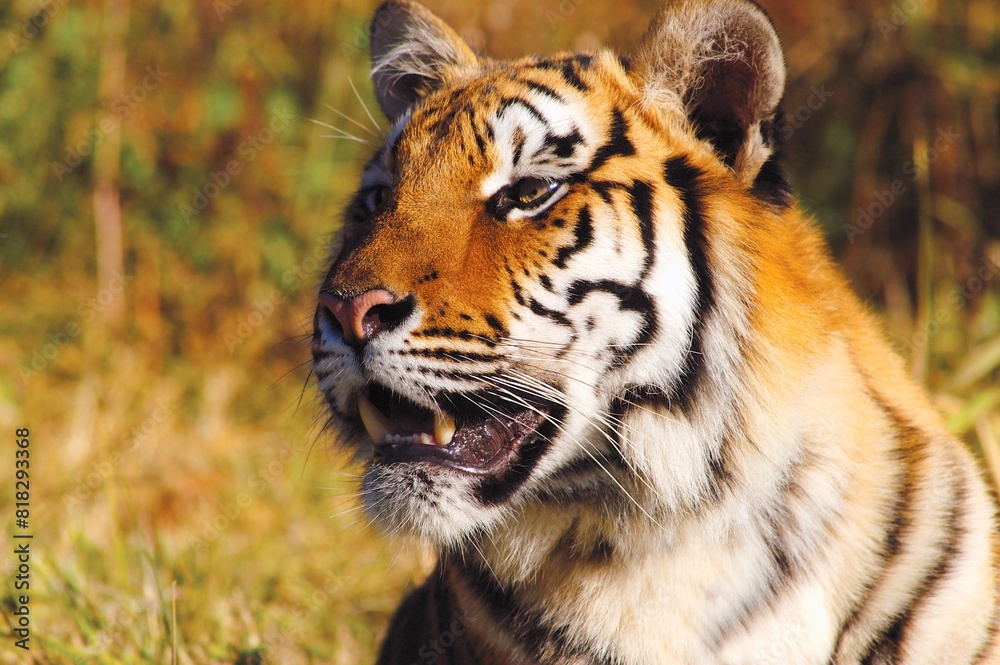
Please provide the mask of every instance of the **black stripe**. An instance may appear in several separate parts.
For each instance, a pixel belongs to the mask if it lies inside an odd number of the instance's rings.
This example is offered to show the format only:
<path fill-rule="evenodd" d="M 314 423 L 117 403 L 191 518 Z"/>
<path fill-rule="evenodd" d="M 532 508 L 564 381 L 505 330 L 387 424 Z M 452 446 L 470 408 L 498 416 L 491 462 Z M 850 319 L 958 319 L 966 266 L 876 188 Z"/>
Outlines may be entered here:
<path fill-rule="evenodd" d="M 497 345 L 495 341 L 475 335 L 467 330 L 458 330 L 446 327 L 432 327 L 422 330 L 415 331 L 411 334 L 415 337 L 436 337 L 458 339 L 465 341 L 473 341 L 481 343 L 491 348 Z"/>
<path fill-rule="evenodd" d="M 573 329 L 573 324 L 564 314 L 558 311 L 549 309 L 542 305 L 532 298 L 528 305 L 530 310 L 535 314 L 549 319 L 568 328 Z"/>
<path fill-rule="evenodd" d="M 615 396 L 610 405 L 610 410 L 615 419 L 620 419 L 631 410 L 638 409 L 648 409 L 653 410 L 669 408 L 670 398 L 659 386 L 645 385 L 631 385 L 626 387 L 621 396 Z"/>
<path fill-rule="evenodd" d="M 593 238 L 593 228 L 591 214 L 588 206 L 584 205 L 579 211 L 576 225 L 574 229 L 575 241 L 573 245 L 566 247 L 561 247 L 558 251 L 554 263 L 559 268 L 565 268 L 565 264 L 571 256 L 583 250 L 589 245 Z"/>
<path fill-rule="evenodd" d="M 890 511 L 885 538 L 877 555 L 882 564 L 878 574 L 864 586 L 861 598 L 844 620 L 839 631 L 835 651 L 836 656 L 844 656 L 841 650 L 846 634 L 855 626 L 869 606 L 878 599 L 879 593 L 888 581 L 890 573 L 895 566 L 903 550 L 902 544 L 908 537 L 913 527 L 912 507 L 915 490 L 913 481 L 917 472 L 917 459 L 913 451 L 921 451 L 926 438 L 916 429 L 904 421 L 898 413 L 875 393 L 866 374 L 858 368 L 866 382 L 866 393 L 888 417 L 896 433 L 897 456 L 904 466 L 894 481 L 901 486 L 890 505 Z M 860 655 L 859 662 L 870 661 L 883 655 L 878 646 L 879 639 L 872 639 Z M 892 627 L 887 625 L 882 633 L 887 633 Z"/>
<path fill-rule="evenodd" d="M 551 441 L 565 413 L 565 409 L 556 405 L 552 405 L 548 416 L 531 438 L 519 447 L 512 462 L 500 473 L 483 479 L 474 490 L 474 496 L 482 505 L 493 506 L 504 503 L 528 480 L 536 466 L 551 446 Z"/>
<path fill-rule="evenodd" d="M 636 154 L 635 147 L 627 136 L 628 126 L 621 111 L 615 107 L 610 130 L 611 135 L 609 141 L 597 149 L 588 168 L 589 171 L 595 171 L 612 157 L 619 156 L 630 156 Z"/>
<path fill-rule="evenodd" d="M 616 443 L 609 452 L 602 454 L 586 455 L 561 468 L 545 481 L 544 485 L 533 492 L 533 497 L 539 501 L 563 505 L 581 503 L 591 506 L 600 505 L 605 509 L 628 510 L 632 504 L 627 501 L 613 480 L 615 472 L 627 473 L 629 468 L 620 452 L 620 448 Z"/>
<path fill-rule="evenodd" d="M 570 306 L 574 306 L 580 303 L 590 294 L 597 291 L 611 294 L 618 298 L 620 308 L 627 311 L 645 312 L 651 305 L 650 299 L 641 289 L 611 280 L 576 280 L 567 288 L 567 300 Z"/>
<path fill-rule="evenodd" d="M 756 176 L 751 189 L 751 193 L 758 198 L 780 209 L 788 208 L 792 201 L 792 188 L 780 163 L 780 156 L 776 153 L 767 159 Z"/>
<path fill-rule="evenodd" d="M 715 302 L 713 278 L 709 263 L 707 233 L 705 228 L 704 209 L 700 181 L 704 174 L 683 155 L 667 159 L 664 166 L 664 177 L 667 183 L 677 190 L 683 206 L 684 241 L 689 262 L 695 277 L 697 290 L 693 324 L 690 336 L 690 344 L 684 363 L 684 367 L 674 387 L 673 402 L 686 411 L 691 407 L 705 364 L 703 349 L 703 335 L 707 320 Z"/>
<path fill-rule="evenodd" d="M 773 513 L 768 516 L 768 529 L 765 539 L 773 569 L 773 576 L 768 580 L 772 596 L 776 596 L 781 588 L 787 586 L 790 580 L 794 577 L 796 570 L 787 550 L 788 544 L 786 540 L 785 528 L 793 521 L 787 505 L 779 504 Z"/>
<path fill-rule="evenodd" d="M 473 134 L 480 154 L 483 155 L 486 153 L 487 146 L 485 141 L 477 128 L 474 124 L 473 129 Z"/>
<path fill-rule="evenodd" d="M 523 291 L 517 281 L 511 278 L 510 283 L 515 300 L 517 304 L 523 307 L 528 307 L 529 305 L 526 299 Z"/>
<path fill-rule="evenodd" d="M 533 314 L 547 318 L 560 325 L 569 329 L 570 333 L 570 339 L 568 343 L 557 351 L 555 355 L 556 358 L 563 358 L 579 337 L 572 322 L 561 312 L 547 308 L 532 297 L 527 303 L 519 291 L 515 291 L 515 298 L 522 306 L 526 305 Z"/>
<path fill-rule="evenodd" d="M 575 152 L 577 146 L 583 141 L 582 136 L 575 128 L 571 133 L 564 136 L 559 136 L 549 133 L 546 137 L 544 143 L 545 147 L 551 148 L 556 156 L 565 159 L 571 157 Z"/>
<path fill-rule="evenodd" d="M 542 114 L 528 101 L 519 97 L 508 97 L 503 100 L 499 106 L 498 113 L 502 113 L 515 106 L 521 106 L 535 119 L 541 124 L 547 125 L 548 123 Z"/>
<path fill-rule="evenodd" d="M 939 544 L 940 550 L 934 564 L 914 590 L 906 607 L 899 610 L 891 624 L 886 625 L 866 646 L 861 656 L 861 663 L 897 662 L 904 644 L 908 627 L 922 606 L 952 569 L 960 538 L 965 531 L 962 522 L 965 516 L 964 505 L 967 498 L 967 487 L 961 475 L 956 474 L 951 503 L 948 508 L 947 537 Z M 911 505 L 916 488 L 912 485 L 916 470 L 916 457 L 921 455 L 928 442 L 927 435 L 906 421 L 898 411 L 879 396 L 870 386 L 871 379 L 861 370 L 867 384 L 866 391 L 869 396 L 889 418 L 897 432 L 900 459 L 909 466 L 901 474 L 904 485 L 894 504 L 897 508 L 893 516 L 893 529 L 887 536 L 881 555 L 884 561 L 882 571 L 874 583 L 866 587 L 866 596 L 848 619 L 838 638 L 838 651 L 845 631 L 854 624 L 865 607 L 869 604 L 885 581 L 892 563 L 901 555 L 902 545 L 912 527 Z"/>
<path fill-rule="evenodd" d="M 554 71 L 558 71 L 570 65 L 575 65 L 585 71 L 591 68 L 593 59 L 591 55 L 585 54 L 572 54 L 567 57 L 557 58 L 540 58 L 533 62 L 531 66 L 536 68 Z"/>
<path fill-rule="evenodd" d="M 513 166 L 519 164 L 524 146 L 526 141 L 526 135 L 521 131 L 517 131 L 515 134 L 514 152 L 512 162 Z"/>
<path fill-rule="evenodd" d="M 532 80 L 524 80 L 523 82 L 525 86 L 532 90 L 556 100 L 560 102 L 565 103 L 564 99 L 554 90 L 548 86 Z"/>
<path fill-rule="evenodd" d="M 801 567 L 789 553 L 789 541 L 792 531 L 801 526 L 794 519 L 789 509 L 790 497 L 801 490 L 801 473 L 813 465 L 814 456 L 807 453 L 792 464 L 788 471 L 788 475 L 778 492 L 779 496 L 766 517 L 767 525 L 762 530 L 770 561 L 770 571 L 760 582 L 755 592 L 739 604 L 724 623 L 720 624 L 714 632 L 711 641 L 718 648 L 739 629 L 745 628 L 764 611 L 772 607 L 801 572 Z M 728 443 L 731 437 L 727 436 L 724 441 Z"/>
<path fill-rule="evenodd" d="M 980 665 L 986 657 L 991 655 L 991 648 L 995 645 L 995 641 L 1000 632 L 1000 598 L 994 597 L 994 609 L 988 631 L 983 644 L 972 660 L 972 665 Z"/>
<path fill-rule="evenodd" d="M 484 318 L 487 324 L 496 333 L 498 337 L 505 337 L 507 334 L 507 330 L 499 320 L 498 318 L 491 314 L 486 314 Z"/>
<path fill-rule="evenodd" d="M 941 582 L 952 570 L 961 539 L 965 532 L 963 522 L 965 517 L 964 506 L 968 497 L 968 490 L 963 478 L 959 474 L 956 478 L 956 484 L 948 514 L 947 538 L 939 544 L 939 553 L 934 565 L 918 586 L 904 611 L 888 629 L 878 646 L 884 650 L 892 646 L 890 662 L 900 662 L 909 627 L 924 605 L 939 587 Z"/>
<path fill-rule="evenodd" d="M 581 645 L 569 644 L 566 626 L 551 626 L 540 611 L 525 606 L 514 591 L 501 585 L 490 571 L 471 562 L 458 569 L 470 589 L 487 608 L 493 620 L 512 636 L 512 641 L 527 653 L 535 656 L 544 653 L 552 658 L 549 662 L 561 662 L 572 657 L 586 657 L 595 665 L 609 661 L 603 660 L 599 661 Z M 474 561 L 478 556 L 474 553 L 468 553 L 462 558 Z"/>
<path fill-rule="evenodd" d="M 471 116 L 473 111 L 472 106 L 468 104 L 463 105 L 449 104 L 444 107 L 443 113 L 432 122 L 428 128 L 428 133 L 434 135 L 435 140 L 440 141 L 449 133 L 457 118 L 462 111 Z"/>
<path fill-rule="evenodd" d="M 613 205 L 613 200 L 611 196 L 611 189 L 621 189 L 625 187 L 620 183 L 610 181 L 594 180 L 589 183 L 592 189 L 599 194 L 606 204 Z"/>
<path fill-rule="evenodd" d="M 628 190 L 632 210 L 638 222 L 645 255 L 643 261 L 643 268 L 639 278 L 641 280 L 646 277 L 654 259 L 656 251 L 653 224 L 653 188 L 650 183 L 637 179 Z"/>
<path fill-rule="evenodd" d="M 552 475 L 552 479 L 565 481 L 597 475 L 606 480 L 610 471 L 614 469 L 626 471 L 630 468 L 622 453 L 619 445 L 614 441 L 610 450 L 599 453 L 587 454 L 562 467 Z"/>
<path fill-rule="evenodd" d="M 649 342 L 655 335 L 658 329 L 658 320 L 655 307 L 649 295 L 641 287 L 631 286 L 610 280 L 577 280 L 567 288 L 567 299 L 570 306 L 578 305 L 590 294 L 596 292 L 606 292 L 618 298 L 620 310 L 639 312 L 643 321 L 635 340 L 628 344 L 615 348 L 616 363 L 623 365 L 635 351 Z"/>
<path fill-rule="evenodd" d="M 747 138 L 746 130 L 742 124 L 724 119 L 707 116 L 696 108 L 692 116 L 696 129 L 696 136 L 700 139 L 707 141 L 711 144 L 726 166 L 734 168 L 736 159 Z"/>
<path fill-rule="evenodd" d="M 425 348 L 412 348 L 397 352 L 401 355 L 406 355 L 434 359 L 452 362 L 458 359 L 464 362 L 497 362 L 501 360 L 501 357 L 495 354 L 472 353 L 463 351 L 459 353 L 452 349 L 436 348 L 431 349 Z"/>
<path fill-rule="evenodd" d="M 589 91 L 589 86 L 578 76 L 573 60 L 567 60 L 561 67 L 560 72 L 567 83 L 581 92 L 585 92 Z"/>
<path fill-rule="evenodd" d="M 731 450 L 731 435 L 727 434 L 720 439 L 718 449 L 709 449 L 706 453 L 708 457 L 707 462 L 711 473 L 709 489 L 710 496 L 708 497 L 711 502 L 716 503 L 722 499 L 725 489 L 731 485 L 733 478 L 729 462 Z M 776 561 L 782 557 L 775 556 Z"/>

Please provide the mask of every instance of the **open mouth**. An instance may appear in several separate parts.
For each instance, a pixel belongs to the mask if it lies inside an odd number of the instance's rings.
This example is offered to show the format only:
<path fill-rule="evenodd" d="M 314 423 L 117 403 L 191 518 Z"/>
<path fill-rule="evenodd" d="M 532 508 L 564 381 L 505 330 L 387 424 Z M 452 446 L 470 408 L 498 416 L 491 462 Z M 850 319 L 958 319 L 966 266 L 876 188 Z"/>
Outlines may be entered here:
<path fill-rule="evenodd" d="M 463 396 L 452 397 L 447 400 L 455 415 L 432 411 L 411 402 L 378 384 L 374 384 L 358 396 L 358 408 L 360 419 L 375 445 L 373 462 L 381 463 L 428 461 L 477 474 L 489 473 L 514 458 L 521 447 L 538 435 L 538 429 L 545 421 L 551 409 L 544 403 L 526 396 L 510 400 L 489 400 L 481 396 L 474 398 Z"/>

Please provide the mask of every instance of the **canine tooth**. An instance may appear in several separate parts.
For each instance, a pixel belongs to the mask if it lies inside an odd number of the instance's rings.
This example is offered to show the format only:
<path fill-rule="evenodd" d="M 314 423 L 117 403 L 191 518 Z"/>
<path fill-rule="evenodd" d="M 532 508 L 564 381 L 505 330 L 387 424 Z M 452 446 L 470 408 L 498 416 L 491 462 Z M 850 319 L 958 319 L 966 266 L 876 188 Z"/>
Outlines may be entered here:
<path fill-rule="evenodd" d="M 434 418 L 434 437 L 438 446 L 446 446 L 450 444 L 454 436 L 456 429 L 456 425 L 454 419 L 445 414 L 435 413 Z"/>
<path fill-rule="evenodd" d="M 364 395 L 358 395 L 358 409 L 363 425 L 376 445 L 386 443 L 389 432 L 389 419 Z"/>
<path fill-rule="evenodd" d="M 419 434 L 419 442 L 424 445 L 433 445 L 434 441 L 430 434 L 424 433 Z"/>

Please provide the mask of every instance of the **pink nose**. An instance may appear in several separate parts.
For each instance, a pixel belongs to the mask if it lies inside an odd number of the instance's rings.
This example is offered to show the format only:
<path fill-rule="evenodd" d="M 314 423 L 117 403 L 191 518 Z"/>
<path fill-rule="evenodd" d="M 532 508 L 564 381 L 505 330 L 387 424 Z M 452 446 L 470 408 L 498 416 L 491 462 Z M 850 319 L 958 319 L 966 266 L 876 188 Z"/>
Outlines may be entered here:
<path fill-rule="evenodd" d="M 387 308 L 397 302 L 394 295 L 383 289 L 373 289 L 353 298 L 346 299 L 328 292 L 320 292 L 319 303 L 328 309 L 340 324 L 345 341 L 350 342 L 366 342 L 381 332 L 394 326 L 397 322 L 393 316 L 385 316 Z"/>

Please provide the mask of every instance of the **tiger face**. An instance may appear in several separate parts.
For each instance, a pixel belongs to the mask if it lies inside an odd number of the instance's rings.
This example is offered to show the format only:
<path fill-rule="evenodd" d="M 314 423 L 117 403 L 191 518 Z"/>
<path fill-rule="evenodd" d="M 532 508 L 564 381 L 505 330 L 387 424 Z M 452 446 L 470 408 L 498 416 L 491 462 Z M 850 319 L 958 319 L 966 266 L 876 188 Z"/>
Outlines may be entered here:
<path fill-rule="evenodd" d="M 360 187 L 348 207 L 334 259 L 320 290 L 313 342 L 314 370 L 345 441 L 371 460 L 361 490 L 369 510 L 386 528 L 448 544 L 492 525 L 534 498 L 584 495 L 608 484 L 634 483 L 646 464 L 663 464 L 627 431 L 626 410 L 653 394 L 682 410 L 704 366 L 700 322 L 716 296 L 707 271 L 707 218 L 700 193 L 710 189 L 744 197 L 763 213 L 780 204 L 782 183 L 768 187 L 771 132 L 783 81 L 780 50 L 762 15 L 747 4 L 738 6 L 753 21 L 739 28 L 742 39 L 730 55 L 670 73 L 655 52 L 625 58 L 604 52 L 498 62 L 477 57 L 446 25 L 416 3 L 392 2 L 382 7 L 373 22 L 373 81 L 392 129 L 362 173 Z M 627 493 L 634 500 L 646 481 Z"/>

